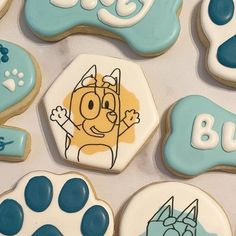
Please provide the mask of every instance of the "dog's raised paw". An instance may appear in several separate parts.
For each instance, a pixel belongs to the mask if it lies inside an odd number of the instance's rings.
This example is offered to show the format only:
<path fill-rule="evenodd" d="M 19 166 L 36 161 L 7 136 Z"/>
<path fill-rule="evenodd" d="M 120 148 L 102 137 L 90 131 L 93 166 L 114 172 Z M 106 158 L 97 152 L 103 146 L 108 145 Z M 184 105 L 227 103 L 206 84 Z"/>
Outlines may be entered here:
<path fill-rule="evenodd" d="M 70 173 L 63 175 L 57 175 L 46 172 L 34 172 L 24 177 L 13 191 L 6 194 L 0 199 L 0 235 L 17 235 L 48 236 L 76 235 L 91 236 L 105 236 L 113 235 L 113 215 L 109 206 L 95 197 L 93 190 L 88 180 L 84 177 L 74 173 Z"/>
<path fill-rule="evenodd" d="M 208 54 L 208 59 L 207 66 L 210 72 L 216 79 L 225 84 L 231 86 L 236 87 L 236 60 L 235 56 L 236 52 L 236 32 L 235 27 L 236 21 L 235 12 L 235 8 L 236 0 L 203 0 L 201 8 L 200 17 L 200 36 L 206 46 L 209 47 Z M 207 40 L 206 42 L 205 37 Z"/>

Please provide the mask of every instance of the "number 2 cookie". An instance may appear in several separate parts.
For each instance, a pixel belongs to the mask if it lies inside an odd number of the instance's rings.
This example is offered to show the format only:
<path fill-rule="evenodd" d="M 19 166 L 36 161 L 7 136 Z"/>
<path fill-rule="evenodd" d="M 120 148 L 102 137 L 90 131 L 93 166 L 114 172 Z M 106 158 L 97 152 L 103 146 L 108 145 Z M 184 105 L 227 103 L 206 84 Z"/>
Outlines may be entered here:
<path fill-rule="evenodd" d="M 53 236 L 71 236 L 75 235 L 82 236 L 112 236 L 114 229 L 114 222 L 112 210 L 105 202 L 98 199 L 88 179 L 83 176 L 76 173 L 69 173 L 61 175 L 57 175 L 47 172 L 40 171 L 30 173 L 22 178 L 14 189 L 1 195 L 0 200 L 0 235 L 3 236 Z"/>
<path fill-rule="evenodd" d="M 236 0 L 203 0 L 200 11 L 199 28 L 199 33 L 200 37 L 208 49 L 207 54 L 207 66 L 210 73 L 219 81 L 227 85 L 231 86 L 236 87 L 236 56 L 235 58 L 236 50 L 236 34 L 235 27 L 236 21 L 235 12 L 235 8 Z"/>
<path fill-rule="evenodd" d="M 41 79 L 40 70 L 36 62 L 30 54 L 20 47 L 14 44 L 1 40 L 0 41 L 0 126 L 0 160 L 11 161 L 23 161 L 29 154 L 31 145 L 30 136 L 27 132 L 19 128 L 14 128 L 3 125 L 8 119 L 25 111 L 31 103 L 39 91 Z"/>
<path fill-rule="evenodd" d="M 5 14 L 9 8 L 12 0 L 0 0 L 0 19 L 4 14 L 5 16 Z"/>
<path fill-rule="evenodd" d="M 127 42 L 130 47 L 138 53 L 145 56 L 153 56 L 158 55 L 164 52 L 174 44 L 179 36 L 180 26 L 178 15 L 182 4 L 182 0 L 131 0 L 77 0 L 25 0 L 25 17 L 28 25 L 36 35 L 45 40 L 52 41 L 59 40 L 75 33 L 86 33 L 99 34 L 110 37 L 121 39 Z"/>
<path fill-rule="evenodd" d="M 218 170 L 236 173 L 236 161 L 235 157 L 236 149 L 236 142 L 235 138 L 236 126 L 236 115 L 224 109 L 205 97 L 195 95 L 186 97 L 180 100 L 173 105 L 169 112 L 169 117 L 167 127 L 167 138 L 164 142 L 163 156 L 165 165 L 173 172 L 185 177 L 192 177 L 213 170 Z"/>
<path fill-rule="evenodd" d="M 195 187 L 181 183 L 171 182 L 165 182 L 161 183 L 155 183 L 144 188 L 134 195 L 129 202 L 121 217 L 121 221 L 119 231 L 119 236 L 200 236 L 233 236 L 229 221 L 224 211 L 214 199 L 206 193 Z"/>
<path fill-rule="evenodd" d="M 44 98 L 44 102 L 51 129 L 61 156 L 67 160 L 84 167 L 115 172 L 120 172 L 128 165 L 139 150 L 141 148 L 158 126 L 159 120 L 155 104 L 146 80 L 141 68 L 133 62 L 123 60 L 109 57 L 94 55 L 79 55 L 59 77 L 49 90 Z"/>

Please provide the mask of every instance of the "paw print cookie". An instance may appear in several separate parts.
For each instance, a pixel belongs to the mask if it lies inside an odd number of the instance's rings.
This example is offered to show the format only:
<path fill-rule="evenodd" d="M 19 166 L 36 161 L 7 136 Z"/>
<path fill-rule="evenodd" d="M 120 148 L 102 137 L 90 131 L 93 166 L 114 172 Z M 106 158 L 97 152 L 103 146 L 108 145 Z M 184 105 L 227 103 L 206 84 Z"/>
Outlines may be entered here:
<path fill-rule="evenodd" d="M 25 17 L 28 25 L 35 34 L 44 40 L 51 41 L 56 41 L 76 33 L 85 33 L 98 34 L 110 37 L 124 40 L 136 52 L 144 56 L 156 56 L 162 54 L 172 46 L 176 41 L 179 35 L 180 31 L 179 15 L 182 4 L 182 0 L 147 0 L 143 1 L 137 0 L 83 0 L 82 1 L 76 0 L 25 0 Z M 65 19 L 60 21 L 57 19 Z"/>
<path fill-rule="evenodd" d="M 193 177 L 209 171 L 214 171 L 218 170 L 236 173 L 236 160 L 235 156 L 236 152 L 236 142 L 235 138 L 236 124 L 236 115 L 226 110 L 205 97 L 194 95 L 183 98 L 176 103 L 170 110 L 168 124 L 167 138 L 164 143 L 163 154 L 164 162 L 169 169 L 174 173 L 186 177 Z"/>
<path fill-rule="evenodd" d="M 0 0 L 0 18 L 3 17 L 9 8 L 12 0 Z"/>
<path fill-rule="evenodd" d="M 233 236 L 233 235 L 229 221 L 223 209 L 213 198 L 203 191 L 193 186 L 174 182 L 164 182 L 162 183 L 155 183 L 145 187 L 133 196 L 126 206 L 121 217 L 120 221 L 119 236 L 199 236 Z"/>
<path fill-rule="evenodd" d="M 64 159 L 84 167 L 115 172 L 121 172 L 128 164 L 158 126 L 159 120 L 154 101 L 144 75 L 140 67 L 132 62 L 122 60 L 103 56 L 93 55 L 79 55 L 71 64 L 59 77 L 49 90 L 44 99 L 47 114 L 55 141 L 60 154 Z"/>
<path fill-rule="evenodd" d="M 103 236 L 112 236 L 114 229 L 113 213 L 109 206 L 104 202 L 98 199 L 95 194 L 93 188 L 90 183 L 85 177 L 75 173 L 70 173 L 62 175 L 57 175 L 47 172 L 33 172 L 27 175 L 20 180 L 15 189 L 4 194 L 0 199 L 0 235 L 7 236 L 11 235 L 22 236 L 30 235 L 35 236 L 60 236 L 64 235 Z"/>
<path fill-rule="evenodd" d="M 210 73 L 219 81 L 229 86 L 236 87 L 236 61 L 235 57 L 236 51 L 236 30 L 235 32 L 236 17 L 235 13 L 236 1 L 234 0 L 203 0 L 200 11 L 199 30 L 199 34 L 201 39 L 208 49 L 207 52 L 207 67 Z"/>
<path fill-rule="evenodd" d="M 20 47 L 14 44 L 0 40 L 0 126 L 0 160 L 11 161 L 22 161 L 29 155 L 31 143 L 29 133 L 19 128 L 14 128 L 3 125 L 8 119 L 25 111 L 31 103 L 38 92 L 40 87 L 41 77 L 39 68 L 36 62 L 30 54 Z"/>

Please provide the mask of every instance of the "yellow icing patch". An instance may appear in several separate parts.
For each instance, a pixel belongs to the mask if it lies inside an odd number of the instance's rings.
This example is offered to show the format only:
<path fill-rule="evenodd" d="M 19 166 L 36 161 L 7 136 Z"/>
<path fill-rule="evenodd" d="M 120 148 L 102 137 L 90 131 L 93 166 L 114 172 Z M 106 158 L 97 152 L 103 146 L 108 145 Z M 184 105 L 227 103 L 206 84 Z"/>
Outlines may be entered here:
<path fill-rule="evenodd" d="M 65 108 L 71 112 L 70 118 L 78 128 L 74 128 L 74 133 L 71 139 L 71 145 L 77 146 L 81 151 L 89 155 L 99 152 L 104 152 L 112 148 L 120 142 L 129 143 L 133 143 L 135 140 L 135 124 L 139 123 L 132 121 L 132 113 L 128 115 L 130 119 L 125 118 L 128 111 L 135 110 L 135 115 L 137 115 L 140 108 L 139 106 L 139 102 L 136 96 L 120 84 L 111 85 L 102 81 L 104 77 L 99 73 L 96 78 L 97 81 L 96 86 L 89 83 L 88 80 L 88 85 L 82 86 L 68 95 L 64 100 L 63 104 Z"/>

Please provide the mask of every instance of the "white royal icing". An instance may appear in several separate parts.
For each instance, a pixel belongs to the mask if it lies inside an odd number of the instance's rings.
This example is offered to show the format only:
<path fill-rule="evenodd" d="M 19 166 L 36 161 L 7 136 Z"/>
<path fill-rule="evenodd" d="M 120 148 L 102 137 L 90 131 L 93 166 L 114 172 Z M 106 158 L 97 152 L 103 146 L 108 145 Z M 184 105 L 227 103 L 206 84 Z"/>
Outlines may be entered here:
<path fill-rule="evenodd" d="M 154 0 L 143 0 L 139 2 L 143 5 L 142 6 L 141 10 L 134 16 L 130 18 L 123 18 L 132 15 L 135 11 L 137 7 L 136 3 L 133 2 L 129 0 L 118 0 L 116 4 L 116 9 L 117 13 L 120 17 L 114 15 L 107 10 L 108 9 L 103 8 L 98 11 L 98 16 L 99 20 L 103 22 L 103 23 L 113 27 L 128 27 L 132 26 L 136 24 L 144 18 L 152 6 L 154 2 Z M 52 4 L 58 7 L 65 8 L 70 8 L 75 6 L 78 2 L 78 0 L 50 0 Z M 98 0 L 81 0 L 80 3 L 82 8 L 86 10 L 91 10 L 95 9 L 98 3 Z M 107 7 L 112 5 L 115 1 L 113 0 L 100 0 L 103 5 Z"/>
<path fill-rule="evenodd" d="M 14 79 L 9 79 L 5 80 L 2 84 L 3 86 L 9 90 L 9 91 L 14 92 L 16 87 Z"/>
<path fill-rule="evenodd" d="M 173 182 L 165 182 L 163 183 L 158 183 L 147 186 L 135 194 L 128 203 L 124 210 L 120 221 L 119 236 L 143 236 L 166 235 L 170 236 L 179 235 L 206 235 L 229 236 L 233 236 L 230 224 L 226 214 L 220 205 L 210 196 L 208 194 L 197 188 L 189 185 Z M 179 230 L 178 223 L 175 226 L 171 225 L 176 219 L 176 215 L 180 217 L 176 220 L 187 223 L 185 230 L 188 232 L 183 232 L 177 233 L 176 230 Z M 192 229 L 187 224 L 189 222 L 195 222 L 195 224 L 190 224 L 193 226 L 197 226 L 197 232 L 187 231 Z M 179 211 L 173 218 L 171 217 L 172 211 Z M 184 215 L 178 215 L 184 212 L 189 217 L 184 219 Z M 160 212 L 163 208 L 162 214 L 158 215 L 158 211 Z M 203 232 L 199 229 L 203 228 Z"/>
<path fill-rule="evenodd" d="M 58 7 L 65 8 L 70 8 L 74 6 L 78 3 L 78 0 L 50 0 L 50 2 L 54 5 Z"/>
<path fill-rule="evenodd" d="M 79 55 L 65 70 L 48 91 L 44 99 L 44 102 L 52 131 L 54 137 L 61 156 L 62 157 L 81 166 L 87 166 L 113 172 L 121 172 L 130 162 L 139 150 L 148 139 L 158 125 L 159 119 L 155 104 L 145 77 L 140 67 L 132 62 L 104 56 L 94 55 Z M 70 108 L 65 106 L 65 100 L 73 91 L 73 95 L 68 103 L 72 104 L 77 96 L 82 96 L 75 108 L 74 113 Z M 91 145 L 95 150 L 91 154 L 83 149 Z M 91 115 L 88 108 L 97 108 Z M 127 142 L 126 138 L 131 134 L 131 140 Z M 88 140 L 92 140 L 93 144 L 89 143 L 82 143 Z M 109 115 L 105 109 L 107 106 L 110 110 Z M 101 81 L 96 82 L 102 74 Z M 81 108 L 85 103 L 87 109 Z M 121 97 L 128 92 L 127 97 Z M 106 147 L 101 150 L 96 147 Z M 93 103 L 89 102 L 92 97 Z M 100 94 L 100 90 L 105 92 Z M 97 95 L 94 94 L 96 89 Z"/>
<path fill-rule="evenodd" d="M 231 152 L 236 151 L 236 144 L 235 133 L 236 127 L 235 123 L 231 122 L 225 122 L 222 129 L 222 145 L 223 149 L 227 152 Z"/>
<path fill-rule="evenodd" d="M 219 141 L 219 137 L 217 133 L 217 132 L 212 129 L 214 124 L 214 117 L 208 114 L 201 114 L 197 116 L 194 122 L 192 136 L 192 146 L 198 149 L 204 149 L 202 150 L 208 149 L 212 149 L 216 147 Z M 205 140 L 204 138 L 205 136 Z"/>

